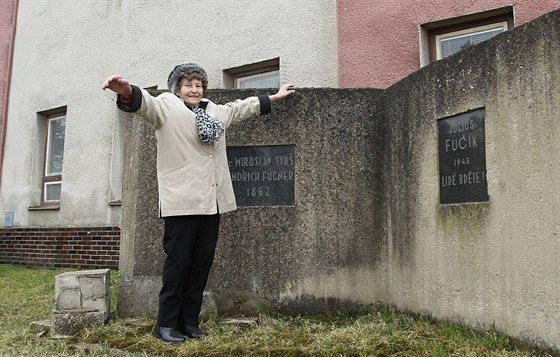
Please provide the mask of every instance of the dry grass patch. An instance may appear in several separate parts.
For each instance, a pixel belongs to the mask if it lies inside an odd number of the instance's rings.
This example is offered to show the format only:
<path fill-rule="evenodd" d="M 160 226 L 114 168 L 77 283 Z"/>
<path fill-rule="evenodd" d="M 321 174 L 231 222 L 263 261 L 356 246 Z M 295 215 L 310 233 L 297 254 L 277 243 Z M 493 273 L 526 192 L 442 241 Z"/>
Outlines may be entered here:
<path fill-rule="evenodd" d="M 425 318 L 417 318 L 388 308 L 363 312 L 359 314 L 315 317 L 285 316 L 264 313 L 259 316 L 255 324 L 226 324 L 216 320 L 203 323 L 201 327 L 210 333 L 210 337 L 200 340 L 189 340 L 180 345 L 169 345 L 151 336 L 154 320 L 134 321 L 113 317 L 106 326 L 87 329 L 65 340 L 52 340 L 46 336 L 40 337 L 30 333 L 28 326 L 33 321 L 49 318 L 54 300 L 54 277 L 63 270 L 40 270 L 8 265 L 0 265 L 0 282 L 2 289 L 0 300 L 0 356 L 283 356 L 483 356 L 539 356 L 536 351 L 519 348 L 506 336 L 495 331 L 477 332 L 457 325 L 437 323 Z M 119 279 L 112 271 L 112 287 L 113 295 Z"/>

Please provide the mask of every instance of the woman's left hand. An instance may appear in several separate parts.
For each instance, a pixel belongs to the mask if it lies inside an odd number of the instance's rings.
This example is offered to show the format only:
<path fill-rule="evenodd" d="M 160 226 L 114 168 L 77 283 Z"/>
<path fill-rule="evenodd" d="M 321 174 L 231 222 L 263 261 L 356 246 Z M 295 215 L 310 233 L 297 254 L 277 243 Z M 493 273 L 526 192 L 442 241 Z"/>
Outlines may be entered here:
<path fill-rule="evenodd" d="M 281 86 L 276 94 L 269 96 L 272 102 L 279 101 L 292 94 L 296 91 L 293 85 L 289 83 L 286 83 Z"/>

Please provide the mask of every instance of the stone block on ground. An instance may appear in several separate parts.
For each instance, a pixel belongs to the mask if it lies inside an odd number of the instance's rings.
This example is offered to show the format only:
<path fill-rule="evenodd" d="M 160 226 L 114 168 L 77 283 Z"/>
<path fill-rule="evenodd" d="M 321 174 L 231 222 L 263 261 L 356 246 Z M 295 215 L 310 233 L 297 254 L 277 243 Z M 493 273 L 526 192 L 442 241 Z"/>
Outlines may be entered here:
<path fill-rule="evenodd" d="M 37 335 L 38 336 L 42 336 L 49 333 L 51 329 L 51 320 L 41 320 L 39 321 L 34 321 L 30 323 L 29 330 L 32 333 Z"/>
<path fill-rule="evenodd" d="M 223 324 L 232 325 L 254 325 L 258 324 L 258 320 L 259 321 L 257 317 L 240 317 L 236 318 L 227 318 L 221 321 Z"/>
<path fill-rule="evenodd" d="M 99 269 L 97 270 L 92 270 L 71 272 L 67 272 L 60 274 L 55 277 L 55 310 L 61 311 L 87 309 L 96 310 L 103 313 L 103 321 L 108 320 L 110 309 L 110 297 L 109 293 L 110 283 L 110 273 L 109 269 Z"/>
<path fill-rule="evenodd" d="M 103 312 L 90 309 L 82 309 L 80 310 L 54 310 L 52 315 L 51 338 L 64 338 L 75 334 L 84 328 L 103 325 L 105 320 Z"/>

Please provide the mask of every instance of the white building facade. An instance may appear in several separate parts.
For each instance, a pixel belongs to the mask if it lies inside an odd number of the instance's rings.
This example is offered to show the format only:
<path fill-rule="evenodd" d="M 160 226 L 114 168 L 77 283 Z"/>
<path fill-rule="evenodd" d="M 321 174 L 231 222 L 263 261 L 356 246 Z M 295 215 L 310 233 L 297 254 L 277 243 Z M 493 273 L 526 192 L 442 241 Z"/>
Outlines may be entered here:
<path fill-rule="evenodd" d="M 0 200 L 0 212 L 11 212 L 11 227 L 46 227 L 119 226 L 121 218 L 121 197 L 123 121 L 127 117 L 116 110 L 114 94 L 101 91 L 101 83 L 110 74 L 120 73 L 139 86 L 165 88 L 168 74 L 177 63 L 195 62 L 203 66 L 209 74 L 209 88 L 232 88 L 234 76 L 240 73 L 275 72 L 280 82 L 290 81 L 301 87 L 333 87 L 337 86 L 336 19 L 336 0 L 250 2 L 246 1 L 173 1 L 169 2 L 139 1 L 67 1 L 54 3 L 46 0 L 19 0 L 6 130 Z"/>

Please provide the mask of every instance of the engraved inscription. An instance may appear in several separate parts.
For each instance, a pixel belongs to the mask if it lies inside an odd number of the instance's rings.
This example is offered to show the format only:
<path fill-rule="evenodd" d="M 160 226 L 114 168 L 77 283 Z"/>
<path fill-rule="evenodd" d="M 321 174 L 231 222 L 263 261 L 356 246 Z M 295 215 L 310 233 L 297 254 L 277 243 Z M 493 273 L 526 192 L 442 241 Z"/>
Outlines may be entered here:
<path fill-rule="evenodd" d="M 439 135 L 440 203 L 445 204 L 451 203 L 480 202 L 488 201 L 485 152 L 485 135 L 484 108 L 443 119 L 438 121 Z"/>
<path fill-rule="evenodd" d="M 293 205 L 295 201 L 294 197 L 295 167 L 295 146 L 266 146 L 228 147 L 228 163 L 235 194 L 238 206 L 261 206 L 284 205 Z"/>

